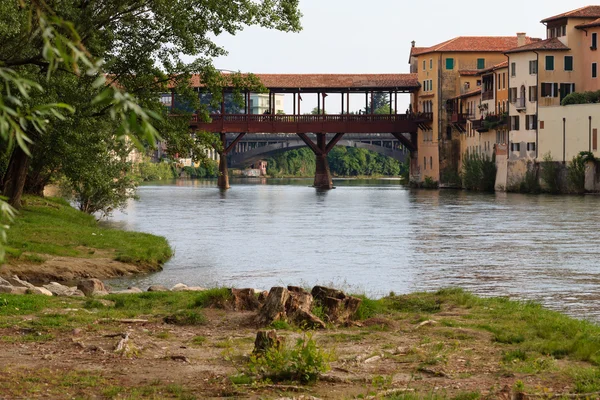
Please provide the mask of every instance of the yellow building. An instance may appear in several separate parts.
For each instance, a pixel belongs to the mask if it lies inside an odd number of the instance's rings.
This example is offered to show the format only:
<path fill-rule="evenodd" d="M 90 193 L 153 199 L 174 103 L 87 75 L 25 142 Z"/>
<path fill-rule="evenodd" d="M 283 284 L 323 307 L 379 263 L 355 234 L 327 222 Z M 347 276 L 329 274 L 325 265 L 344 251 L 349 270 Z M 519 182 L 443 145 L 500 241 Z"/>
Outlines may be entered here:
<path fill-rule="evenodd" d="M 420 90 L 414 94 L 411 102 L 416 112 L 432 112 L 433 118 L 430 130 L 418 130 L 418 156 L 411 169 L 411 181 L 422 182 L 428 177 L 445 184 L 449 177 L 455 177 L 460 167 L 461 148 L 460 135 L 466 131 L 467 118 L 463 118 L 466 108 L 460 109 L 453 108 L 456 98 L 475 90 L 480 89 L 482 84 L 480 72 L 497 65 L 506 60 L 504 52 L 517 46 L 531 43 L 535 40 L 522 35 L 511 37 L 458 37 L 431 47 L 424 48 L 413 45 L 410 56 L 411 72 L 417 73 L 421 86 Z M 461 108 L 464 102 L 460 102 Z"/>

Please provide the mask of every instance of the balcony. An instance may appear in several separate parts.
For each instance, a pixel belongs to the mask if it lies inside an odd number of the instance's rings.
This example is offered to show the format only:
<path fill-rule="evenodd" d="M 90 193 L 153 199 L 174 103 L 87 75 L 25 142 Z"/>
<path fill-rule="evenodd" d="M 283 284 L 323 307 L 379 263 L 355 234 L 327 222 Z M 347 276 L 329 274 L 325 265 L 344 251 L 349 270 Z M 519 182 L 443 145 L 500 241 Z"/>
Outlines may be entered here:
<path fill-rule="evenodd" d="M 455 123 L 461 124 L 465 124 L 467 119 L 467 114 L 461 113 L 457 113 L 453 112 L 451 115 L 450 120 L 450 122 Z"/>
<path fill-rule="evenodd" d="M 484 101 L 493 100 L 494 98 L 494 92 L 495 91 L 492 90 L 488 91 L 482 92 L 482 101 Z"/>
<path fill-rule="evenodd" d="M 517 98 L 514 104 L 517 111 L 525 111 L 526 109 L 526 98 L 524 97 L 520 97 L 522 98 Z"/>

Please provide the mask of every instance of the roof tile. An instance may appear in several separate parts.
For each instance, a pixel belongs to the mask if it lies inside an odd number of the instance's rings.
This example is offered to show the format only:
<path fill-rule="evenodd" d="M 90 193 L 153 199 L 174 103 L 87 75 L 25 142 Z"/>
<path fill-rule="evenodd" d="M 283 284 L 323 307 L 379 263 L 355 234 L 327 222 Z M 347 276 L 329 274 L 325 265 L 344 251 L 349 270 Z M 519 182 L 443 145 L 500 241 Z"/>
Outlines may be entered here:
<path fill-rule="evenodd" d="M 596 5 L 590 5 L 592 6 L 587 6 L 564 13 L 551 17 L 545 19 L 540 22 L 544 23 L 565 18 L 600 18 L 600 6 Z"/>
<path fill-rule="evenodd" d="M 555 51 L 566 51 L 571 49 L 565 45 L 557 38 L 552 38 L 519 47 L 511 49 L 505 52 L 507 54 L 523 52 L 538 50 Z"/>
<path fill-rule="evenodd" d="M 498 37 L 492 36 L 485 36 L 471 37 L 461 36 L 436 45 L 428 48 L 413 48 L 410 55 L 420 55 L 435 52 L 504 52 L 519 45 L 517 36 L 502 36 Z M 526 37 L 526 43 L 528 44 L 541 40 L 529 37 Z"/>

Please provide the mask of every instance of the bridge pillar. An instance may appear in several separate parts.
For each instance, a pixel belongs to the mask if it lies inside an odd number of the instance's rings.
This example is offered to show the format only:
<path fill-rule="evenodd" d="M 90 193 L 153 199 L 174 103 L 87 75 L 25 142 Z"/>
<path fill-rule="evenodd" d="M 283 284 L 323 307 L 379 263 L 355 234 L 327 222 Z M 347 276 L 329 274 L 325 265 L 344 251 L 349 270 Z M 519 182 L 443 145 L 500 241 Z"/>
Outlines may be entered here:
<path fill-rule="evenodd" d="M 218 187 L 221 189 L 230 189 L 229 181 L 227 161 L 227 154 L 223 153 L 219 153 L 220 157 L 219 162 L 219 166 Z"/>
<path fill-rule="evenodd" d="M 317 133 L 317 145 L 321 152 L 316 154 L 316 169 L 313 187 L 320 189 L 333 189 L 333 183 L 328 162 L 327 156 L 328 152 L 326 149 L 327 145 L 326 138 L 326 134 L 322 133 Z"/>

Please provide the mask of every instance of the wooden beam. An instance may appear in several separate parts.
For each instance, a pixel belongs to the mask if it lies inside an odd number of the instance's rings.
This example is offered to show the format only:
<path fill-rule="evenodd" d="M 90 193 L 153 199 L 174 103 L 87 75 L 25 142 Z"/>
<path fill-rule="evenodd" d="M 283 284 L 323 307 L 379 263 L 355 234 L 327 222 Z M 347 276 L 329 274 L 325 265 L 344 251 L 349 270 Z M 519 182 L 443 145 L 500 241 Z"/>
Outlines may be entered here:
<path fill-rule="evenodd" d="M 323 155 L 323 151 L 304 133 L 297 133 L 297 134 L 301 139 L 306 144 L 311 148 L 316 155 Z"/>
<path fill-rule="evenodd" d="M 246 134 L 247 133 L 240 133 L 232 143 L 225 149 L 224 154 L 228 154 L 238 143 Z M 224 144 L 225 146 L 225 143 Z"/>
<path fill-rule="evenodd" d="M 337 133 L 331 140 L 327 145 L 325 150 L 325 154 L 328 154 L 335 145 L 341 140 L 344 135 L 344 133 Z"/>

